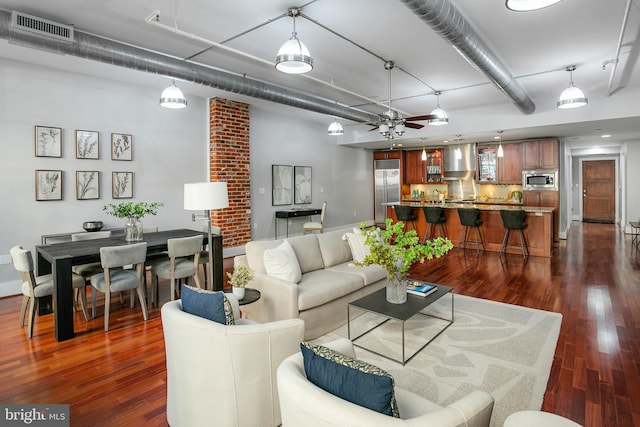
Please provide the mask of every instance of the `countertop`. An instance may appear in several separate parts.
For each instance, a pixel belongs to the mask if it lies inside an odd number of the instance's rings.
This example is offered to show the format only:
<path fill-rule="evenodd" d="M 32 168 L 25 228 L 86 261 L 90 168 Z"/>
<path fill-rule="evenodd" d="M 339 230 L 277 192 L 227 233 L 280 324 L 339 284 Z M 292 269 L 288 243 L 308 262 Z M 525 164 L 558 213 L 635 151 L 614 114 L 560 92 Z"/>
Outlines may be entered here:
<path fill-rule="evenodd" d="M 475 208 L 486 211 L 513 210 L 522 210 L 531 213 L 552 213 L 556 209 L 552 207 L 544 207 L 524 206 L 519 203 L 517 204 L 513 203 L 509 204 L 505 203 L 501 204 L 483 203 L 427 203 L 422 204 L 419 202 L 403 202 L 401 203 L 388 203 L 385 205 L 390 206 L 398 204 L 406 205 L 414 207 L 433 206 L 438 206 L 447 209 L 470 208 Z"/>

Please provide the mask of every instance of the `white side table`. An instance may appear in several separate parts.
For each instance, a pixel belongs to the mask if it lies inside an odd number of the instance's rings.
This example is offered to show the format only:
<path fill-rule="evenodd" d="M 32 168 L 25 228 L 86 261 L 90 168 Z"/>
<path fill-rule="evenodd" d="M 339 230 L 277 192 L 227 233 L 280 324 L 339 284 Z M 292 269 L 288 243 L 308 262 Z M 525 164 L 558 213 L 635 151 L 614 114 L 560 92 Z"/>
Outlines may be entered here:
<path fill-rule="evenodd" d="M 514 413 L 507 417 L 504 423 L 504 427 L 542 427 L 540 426 L 549 427 L 582 427 L 582 426 L 568 419 L 551 413 L 538 411 L 527 410 Z"/>

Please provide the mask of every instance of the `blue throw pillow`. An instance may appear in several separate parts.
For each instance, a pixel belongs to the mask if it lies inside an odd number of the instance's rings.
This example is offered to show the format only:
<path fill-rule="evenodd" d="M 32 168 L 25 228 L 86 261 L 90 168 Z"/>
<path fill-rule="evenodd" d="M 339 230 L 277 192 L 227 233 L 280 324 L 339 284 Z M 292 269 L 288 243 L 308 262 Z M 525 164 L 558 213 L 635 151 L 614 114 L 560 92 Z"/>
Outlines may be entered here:
<path fill-rule="evenodd" d="M 183 285 L 181 292 L 182 309 L 187 313 L 208 319 L 224 325 L 234 325 L 234 321 L 232 308 L 224 293 L 219 291 L 208 291 L 189 286 Z"/>
<path fill-rule="evenodd" d="M 313 346 L 303 341 L 301 347 L 307 379 L 317 386 L 334 395 L 353 403 L 384 414 L 399 418 L 399 414 L 394 393 L 394 379 L 389 373 L 373 365 L 353 358 L 323 346 Z"/>

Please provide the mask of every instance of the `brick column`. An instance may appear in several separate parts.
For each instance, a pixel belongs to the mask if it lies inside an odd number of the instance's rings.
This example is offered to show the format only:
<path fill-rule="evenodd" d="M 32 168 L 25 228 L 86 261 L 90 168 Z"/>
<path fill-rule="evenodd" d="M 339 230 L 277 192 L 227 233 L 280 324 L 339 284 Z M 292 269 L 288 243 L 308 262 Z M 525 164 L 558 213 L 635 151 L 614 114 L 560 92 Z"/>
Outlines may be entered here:
<path fill-rule="evenodd" d="M 229 208 L 212 211 L 212 224 L 221 228 L 224 247 L 233 247 L 243 245 L 251 239 L 250 192 L 250 173 L 249 104 L 229 100 L 221 98 L 211 98 L 210 103 L 210 181 L 226 181 L 228 186 Z"/>

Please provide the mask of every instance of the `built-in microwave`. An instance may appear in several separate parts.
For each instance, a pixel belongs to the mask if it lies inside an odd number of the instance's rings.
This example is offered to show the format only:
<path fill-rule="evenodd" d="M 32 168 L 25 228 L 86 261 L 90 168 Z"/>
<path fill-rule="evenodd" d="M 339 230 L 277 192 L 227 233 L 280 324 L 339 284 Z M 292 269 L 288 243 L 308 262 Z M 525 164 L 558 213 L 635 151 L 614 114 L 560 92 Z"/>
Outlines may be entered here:
<path fill-rule="evenodd" d="M 557 170 L 526 170 L 522 172 L 523 190 L 549 190 L 554 191 L 558 190 L 557 183 Z"/>

